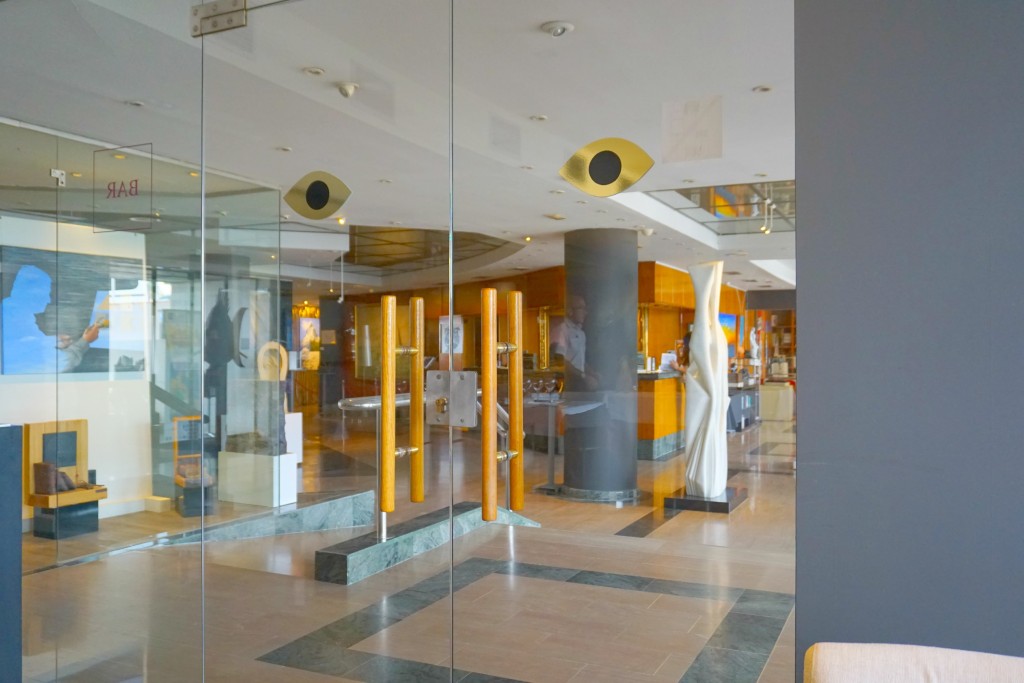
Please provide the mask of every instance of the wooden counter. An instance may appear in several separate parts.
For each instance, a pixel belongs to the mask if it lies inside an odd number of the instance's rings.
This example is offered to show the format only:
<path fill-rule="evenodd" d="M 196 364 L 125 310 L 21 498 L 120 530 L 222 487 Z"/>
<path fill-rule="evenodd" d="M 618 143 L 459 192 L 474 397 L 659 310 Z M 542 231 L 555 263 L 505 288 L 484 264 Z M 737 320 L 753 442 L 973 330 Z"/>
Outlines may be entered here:
<path fill-rule="evenodd" d="M 681 375 L 676 372 L 656 372 L 638 372 L 638 433 L 637 458 L 647 460 L 660 460 L 670 457 L 685 446 L 685 390 Z"/>

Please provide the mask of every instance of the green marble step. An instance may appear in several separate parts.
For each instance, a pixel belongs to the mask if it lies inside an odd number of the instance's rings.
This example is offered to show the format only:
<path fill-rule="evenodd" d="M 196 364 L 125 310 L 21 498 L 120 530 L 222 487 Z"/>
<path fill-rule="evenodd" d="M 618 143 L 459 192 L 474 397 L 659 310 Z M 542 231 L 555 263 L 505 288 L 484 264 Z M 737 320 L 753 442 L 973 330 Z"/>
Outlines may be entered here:
<path fill-rule="evenodd" d="M 317 551 L 315 555 L 315 578 L 319 581 L 350 585 L 448 542 L 454 529 L 454 536 L 458 537 L 489 524 L 481 519 L 479 502 L 458 502 L 452 509 L 452 523 L 449 525 L 449 508 L 443 508 L 390 527 L 387 541 L 379 541 L 375 531 L 342 542 Z M 497 524 L 539 527 L 538 523 L 505 508 L 498 508 Z"/>
<path fill-rule="evenodd" d="M 299 504 L 280 507 L 252 517 L 224 522 L 170 537 L 163 542 L 170 544 L 192 543 L 202 541 L 227 541 L 305 532 L 319 531 L 369 525 L 373 523 L 375 492 L 371 490 L 357 493 L 343 493 L 320 494 L 300 495 Z"/>

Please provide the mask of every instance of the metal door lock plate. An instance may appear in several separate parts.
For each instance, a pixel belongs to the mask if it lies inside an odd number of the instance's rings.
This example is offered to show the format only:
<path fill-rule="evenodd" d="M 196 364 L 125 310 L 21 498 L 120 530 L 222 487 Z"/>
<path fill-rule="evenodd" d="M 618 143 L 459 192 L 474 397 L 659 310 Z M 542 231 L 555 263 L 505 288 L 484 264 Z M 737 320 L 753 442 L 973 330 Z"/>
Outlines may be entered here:
<path fill-rule="evenodd" d="M 444 371 L 430 370 L 425 373 L 425 420 L 427 425 L 462 427 L 476 427 L 478 423 L 476 406 L 477 398 L 477 373 L 465 371 Z"/>

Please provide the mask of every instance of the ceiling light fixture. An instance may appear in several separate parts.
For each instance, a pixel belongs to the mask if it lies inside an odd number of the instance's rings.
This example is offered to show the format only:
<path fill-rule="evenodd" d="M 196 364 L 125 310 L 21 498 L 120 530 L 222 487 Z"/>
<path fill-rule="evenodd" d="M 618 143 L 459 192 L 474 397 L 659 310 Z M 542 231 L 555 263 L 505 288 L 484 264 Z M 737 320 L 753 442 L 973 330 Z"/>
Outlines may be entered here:
<path fill-rule="evenodd" d="M 119 160 L 125 160 L 127 155 L 119 153 L 115 153 L 117 154 L 113 154 L 113 158 Z"/>
<path fill-rule="evenodd" d="M 535 114 L 528 116 L 530 120 L 538 122 L 543 122 L 548 120 L 548 116 L 543 114 Z"/>
<path fill-rule="evenodd" d="M 188 174 L 189 176 L 194 177 L 198 177 L 199 175 L 199 173 L 195 171 L 190 171 Z"/>
<path fill-rule="evenodd" d="M 342 96 L 346 98 L 351 98 L 360 86 L 356 83 L 352 82 L 342 82 L 337 84 L 337 89 Z"/>
<path fill-rule="evenodd" d="M 766 85 L 757 85 L 752 88 L 752 92 L 757 93 L 766 93 L 771 91 L 773 87 Z"/>
<path fill-rule="evenodd" d="M 123 102 L 125 103 L 123 104 L 134 107 L 141 108 L 146 106 L 145 102 L 140 100 L 131 100 Z"/>
<path fill-rule="evenodd" d="M 574 25 L 564 21 L 549 21 L 540 26 L 541 30 L 556 38 L 561 37 L 575 29 Z"/>
<path fill-rule="evenodd" d="M 544 214 L 544 216 L 552 220 L 557 220 L 559 221 L 567 219 L 565 218 L 567 217 L 559 213 L 550 213 L 548 214 Z"/>
<path fill-rule="evenodd" d="M 289 146 L 279 146 L 275 148 L 276 150 L 284 153 L 288 153 L 294 150 L 293 149 L 293 148 Z"/>
<path fill-rule="evenodd" d="M 521 165 L 520 168 L 527 171 L 533 170 L 534 167 L 530 165 Z"/>
<path fill-rule="evenodd" d="M 83 174 L 80 172 L 73 172 L 72 171 L 71 176 L 77 178 L 81 178 Z"/>
<path fill-rule="evenodd" d="M 560 189 L 556 189 L 554 190 L 550 190 L 549 193 L 552 194 L 556 195 L 560 195 L 565 193 L 565 190 Z"/>
<path fill-rule="evenodd" d="M 337 219 L 337 223 L 341 226 L 345 225 L 347 219 L 343 216 L 339 216 Z"/>
<path fill-rule="evenodd" d="M 386 178 L 381 178 L 377 181 L 381 184 L 391 184 L 393 180 Z"/>
<path fill-rule="evenodd" d="M 532 241 L 532 237 L 530 236 L 525 236 L 523 241 L 530 242 Z"/>
<path fill-rule="evenodd" d="M 314 66 L 303 67 L 302 72 L 305 74 L 310 76 L 317 77 L 324 75 L 327 71 L 322 67 Z"/>

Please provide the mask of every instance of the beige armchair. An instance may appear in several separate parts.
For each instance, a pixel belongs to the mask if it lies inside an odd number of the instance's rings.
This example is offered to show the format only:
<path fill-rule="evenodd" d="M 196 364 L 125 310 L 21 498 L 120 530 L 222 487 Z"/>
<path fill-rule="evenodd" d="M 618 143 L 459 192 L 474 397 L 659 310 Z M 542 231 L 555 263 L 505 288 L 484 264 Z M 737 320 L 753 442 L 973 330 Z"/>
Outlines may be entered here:
<path fill-rule="evenodd" d="M 842 643 L 816 643 L 805 653 L 804 683 L 1019 683 L 1024 680 L 1024 658 L 968 651 L 911 645 Z"/>

